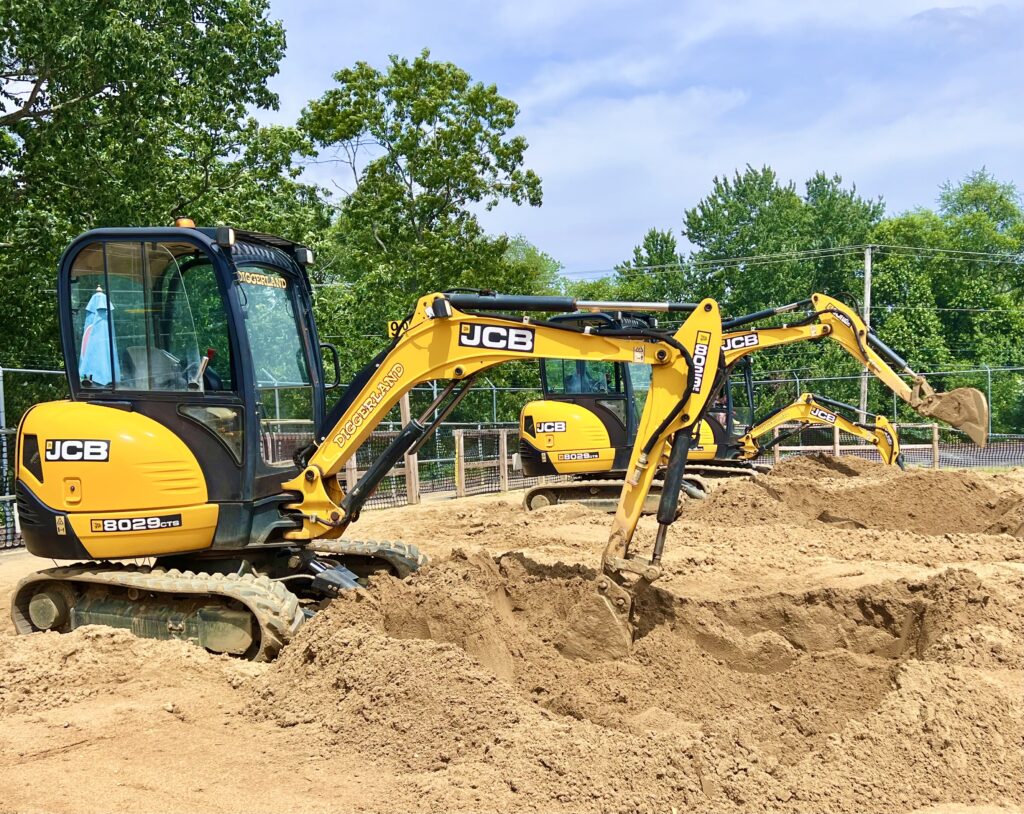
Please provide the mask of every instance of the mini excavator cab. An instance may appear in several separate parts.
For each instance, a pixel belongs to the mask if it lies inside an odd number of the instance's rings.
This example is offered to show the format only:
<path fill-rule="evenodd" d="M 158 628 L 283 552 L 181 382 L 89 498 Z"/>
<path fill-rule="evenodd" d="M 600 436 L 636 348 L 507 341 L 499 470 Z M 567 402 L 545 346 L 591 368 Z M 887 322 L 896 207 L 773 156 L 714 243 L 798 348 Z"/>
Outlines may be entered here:
<path fill-rule="evenodd" d="M 651 380 L 651 366 L 642 363 L 595 360 L 547 359 L 540 362 L 540 379 L 544 400 L 527 404 L 522 410 L 520 452 L 521 465 L 528 476 L 576 471 L 574 467 L 581 466 L 588 472 L 622 470 L 628 463 Z M 591 313 L 587 314 L 568 314 L 551 321 L 583 328 L 614 327 L 637 327 L 648 330 L 657 328 L 657 321 L 649 315 Z M 551 459 L 552 452 L 557 457 L 557 467 Z"/>
<path fill-rule="evenodd" d="M 132 557 L 145 534 L 123 537 L 105 532 L 105 524 L 181 524 L 189 529 L 167 543 L 170 551 L 244 548 L 287 523 L 280 511 L 282 483 L 298 471 L 292 455 L 314 441 L 315 429 L 324 419 L 324 375 L 306 268 L 313 258 L 308 249 L 280 238 L 225 228 L 200 229 L 188 227 L 101 229 L 83 234 L 70 245 L 60 261 L 58 287 L 61 333 L 72 402 L 44 404 L 30 410 L 22 426 L 53 431 L 24 436 L 24 478 L 19 481 L 19 506 L 26 545 L 32 553 L 61 559 L 86 556 Z M 74 511 L 70 523 L 53 510 Z M 182 512 L 200 523 L 183 522 Z"/>
<path fill-rule="evenodd" d="M 528 402 L 521 411 L 518 463 L 527 477 L 573 474 L 602 475 L 626 470 L 651 380 L 651 365 L 623 362 L 546 359 L 540 363 L 541 400 Z M 700 426 L 698 443 L 691 451 L 691 460 L 702 461 L 718 452 L 738 449 L 738 442 L 754 425 L 754 400 L 751 359 L 745 357 L 726 376 L 724 384 Z M 602 325 L 621 327 L 638 326 L 656 330 L 658 321 L 648 314 L 569 314 L 552 320 L 584 327 Z"/>

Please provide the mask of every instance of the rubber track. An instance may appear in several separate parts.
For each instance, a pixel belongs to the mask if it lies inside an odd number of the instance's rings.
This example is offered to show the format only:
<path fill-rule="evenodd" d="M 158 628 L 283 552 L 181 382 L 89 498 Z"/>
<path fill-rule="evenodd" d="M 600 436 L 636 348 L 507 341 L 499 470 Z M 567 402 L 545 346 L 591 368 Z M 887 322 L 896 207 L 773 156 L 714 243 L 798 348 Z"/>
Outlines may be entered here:
<path fill-rule="evenodd" d="M 221 596 L 240 602 L 252 613 L 260 627 L 260 649 L 252 658 L 256 661 L 271 661 L 306 619 L 297 598 L 280 582 L 275 582 L 264 576 L 184 572 L 131 564 L 98 562 L 53 568 L 31 574 L 18 583 L 12 605 L 12 617 L 18 634 L 33 632 L 28 616 L 29 586 L 43 581 L 62 581 L 72 583 L 137 589 L 141 591 L 182 596 Z"/>
<path fill-rule="evenodd" d="M 541 484 L 529 488 L 524 495 L 523 505 L 529 510 L 529 501 L 531 496 L 541 491 L 551 491 L 557 493 L 585 492 L 593 488 L 603 489 L 608 488 L 620 491 L 624 482 L 622 479 L 591 480 Z M 713 486 L 703 476 L 687 472 L 684 476 L 684 480 L 698 487 L 707 495 L 712 491 Z M 657 496 L 658 491 L 663 485 L 663 481 L 655 479 L 652 483 L 649 495 Z M 584 494 L 584 499 L 589 496 L 599 500 L 599 495 L 588 496 Z M 570 497 L 566 502 L 573 502 Z"/>
<path fill-rule="evenodd" d="M 721 475 L 725 477 L 743 476 L 752 478 L 770 471 L 770 467 L 763 465 L 740 466 L 720 465 L 712 465 L 697 463 L 687 463 L 687 472 L 694 470 L 708 476 L 713 477 Z"/>
<path fill-rule="evenodd" d="M 392 566 L 399 578 L 403 578 L 416 571 L 428 562 L 427 556 L 421 553 L 415 545 L 392 541 L 379 541 L 373 540 L 359 541 L 341 539 L 337 540 L 315 540 L 310 543 L 309 549 L 315 553 L 331 556 L 360 556 L 384 560 Z"/>

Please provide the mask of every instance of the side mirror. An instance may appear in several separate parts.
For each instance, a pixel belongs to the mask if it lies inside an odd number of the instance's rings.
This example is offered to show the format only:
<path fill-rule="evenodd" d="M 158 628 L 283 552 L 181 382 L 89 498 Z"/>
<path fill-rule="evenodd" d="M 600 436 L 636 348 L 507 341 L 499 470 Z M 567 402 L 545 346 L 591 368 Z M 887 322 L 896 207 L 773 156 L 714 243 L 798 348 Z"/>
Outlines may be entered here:
<path fill-rule="evenodd" d="M 322 342 L 320 345 L 321 352 L 328 351 L 332 357 L 334 373 L 334 380 L 329 384 L 325 383 L 325 389 L 335 389 L 341 386 L 340 363 L 339 353 L 337 348 L 334 344 Z"/>

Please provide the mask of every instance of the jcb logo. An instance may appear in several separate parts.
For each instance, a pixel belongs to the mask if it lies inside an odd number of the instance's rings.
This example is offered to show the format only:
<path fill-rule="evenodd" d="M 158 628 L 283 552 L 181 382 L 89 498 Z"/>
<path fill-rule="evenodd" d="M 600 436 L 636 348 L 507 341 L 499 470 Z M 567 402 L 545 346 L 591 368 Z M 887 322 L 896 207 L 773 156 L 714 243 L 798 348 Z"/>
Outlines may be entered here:
<path fill-rule="evenodd" d="M 835 423 L 837 417 L 836 415 L 821 408 L 816 407 L 811 409 L 810 415 L 830 423 Z"/>
<path fill-rule="evenodd" d="M 488 325 L 468 324 L 461 327 L 459 338 L 459 345 L 469 347 L 480 347 L 489 349 L 506 350 L 528 353 L 532 353 L 534 348 L 534 330 L 530 328 L 510 327 L 498 325 Z"/>
<path fill-rule="evenodd" d="M 566 421 L 546 421 L 546 422 L 537 422 L 537 429 L 538 433 L 553 433 L 566 432 Z"/>
<path fill-rule="evenodd" d="M 759 335 L 756 332 L 723 338 L 722 351 L 727 351 L 743 349 L 758 346 L 759 342 Z"/>
<path fill-rule="evenodd" d="M 710 332 L 700 331 L 697 334 L 695 347 L 692 356 L 694 371 L 694 381 L 693 392 L 697 394 L 701 392 L 707 358 L 711 336 Z"/>
<path fill-rule="evenodd" d="M 45 448 L 45 461 L 82 462 L 105 462 L 109 460 L 109 441 L 101 440 L 56 439 L 46 441 Z"/>

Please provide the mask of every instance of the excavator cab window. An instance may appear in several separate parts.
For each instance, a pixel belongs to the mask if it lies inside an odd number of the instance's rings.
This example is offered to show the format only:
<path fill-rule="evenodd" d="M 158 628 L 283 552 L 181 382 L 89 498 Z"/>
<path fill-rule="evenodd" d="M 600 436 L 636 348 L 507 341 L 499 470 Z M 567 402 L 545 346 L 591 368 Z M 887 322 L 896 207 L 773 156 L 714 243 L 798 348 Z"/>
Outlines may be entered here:
<path fill-rule="evenodd" d="M 189 391 L 232 388 L 231 360 L 221 298 L 213 272 L 204 254 L 190 243 L 135 241 L 93 242 L 77 254 L 71 273 L 72 322 L 77 353 L 77 376 L 82 387 L 130 391 Z M 202 356 L 208 355 L 217 360 L 214 367 L 201 365 Z"/>
<path fill-rule="evenodd" d="M 620 367 L 613 362 L 592 362 L 557 359 L 547 359 L 544 364 L 546 392 L 553 395 L 561 395 L 624 394 L 623 384 Z"/>
<path fill-rule="evenodd" d="M 745 357 L 738 364 L 740 377 L 735 376 L 736 370 L 733 370 L 727 383 L 726 388 L 730 394 L 731 404 L 731 423 L 730 432 L 736 435 L 741 436 L 752 429 L 756 422 L 753 382 L 753 366 L 750 357 Z"/>
<path fill-rule="evenodd" d="M 627 366 L 629 381 L 633 395 L 634 421 L 638 422 L 643 410 L 650 387 L 652 372 L 651 365 L 630 362 Z"/>

